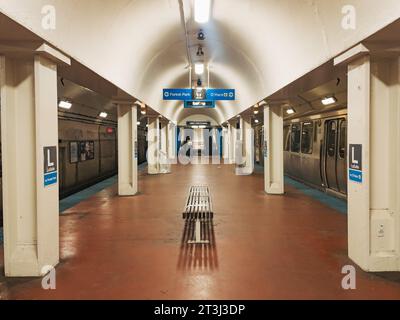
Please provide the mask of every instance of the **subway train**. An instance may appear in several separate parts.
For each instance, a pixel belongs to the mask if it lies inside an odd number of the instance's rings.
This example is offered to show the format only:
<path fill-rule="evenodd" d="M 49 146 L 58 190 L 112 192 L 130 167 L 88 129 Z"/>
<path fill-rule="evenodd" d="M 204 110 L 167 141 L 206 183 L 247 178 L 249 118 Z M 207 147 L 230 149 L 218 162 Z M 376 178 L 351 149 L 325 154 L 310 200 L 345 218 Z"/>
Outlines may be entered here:
<path fill-rule="evenodd" d="M 314 115 L 295 117 L 284 121 L 284 161 L 285 175 L 293 179 L 301 182 L 311 187 L 318 189 L 338 198 L 347 199 L 347 109 L 343 108 L 338 110 L 328 112 L 324 112 Z M 255 126 L 255 162 L 263 167 L 263 142 L 264 136 L 262 124 Z"/>
<path fill-rule="evenodd" d="M 347 108 L 334 111 L 317 114 L 284 121 L 284 154 L 285 174 L 290 177 L 306 184 L 324 191 L 332 195 L 343 199 L 347 199 Z"/>
<path fill-rule="evenodd" d="M 64 198 L 68 196 L 116 174 L 118 166 L 117 149 L 117 123 L 112 121 L 100 122 L 97 119 L 82 115 L 61 113 L 59 115 L 59 181 L 60 199 Z M 142 165 L 146 160 L 147 145 L 146 132 L 146 127 L 142 124 L 138 126 L 138 163 Z M 0 201 L 0 227 L 3 225 L 2 210 L 2 201 Z M 0 161 L 0 191 L 2 184 L 2 167 Z M 0 200 L 2 199 L 2 192 L 0 192 Z"/>

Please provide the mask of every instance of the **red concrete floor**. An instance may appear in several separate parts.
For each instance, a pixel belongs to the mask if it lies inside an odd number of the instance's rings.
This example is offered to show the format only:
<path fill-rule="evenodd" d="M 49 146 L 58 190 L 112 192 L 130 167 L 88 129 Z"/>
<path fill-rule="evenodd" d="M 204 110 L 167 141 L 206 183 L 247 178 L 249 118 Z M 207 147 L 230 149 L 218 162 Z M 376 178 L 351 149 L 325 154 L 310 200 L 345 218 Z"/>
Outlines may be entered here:
<path fill-rule="evenodd" d="M 342 275 L 341 270 L 344 265 L 351 264 L 346 251 L 346 217 L 288 186 L 286 196 L 269 196 L 263 193 L 263 176 L 259 174 L 247 177 L 235 177 L 233 166 L 192 165 L 188 166 L 174 166 L 172 174 L 157 176 L 141 176 L 140 181 L 141 194 L 135 197 L 120 198 L 116 196 L 116 187 L 110 188 L 69 210 L 61 218 L 61 262 L 57 269 L 57 289 L 53 291 L 41 290 L 41 279 L 10 279 L 0 278 L 0 297 L 4 299 L 400 299 L 400 283 L 398 275 L 381 275 L 369 274 L 357 269 L 357 290 L 347 292 L 341 288 Z M 208 229 L 211 235 L 214 231 L 215 242 L 213 247 L 201 246 L 194 247 L 180 246 L 185 224 L 181 215 L 189 186 L 194 184 L 209 184 L 212 193 L 215 213 L 214 229 Z"/>

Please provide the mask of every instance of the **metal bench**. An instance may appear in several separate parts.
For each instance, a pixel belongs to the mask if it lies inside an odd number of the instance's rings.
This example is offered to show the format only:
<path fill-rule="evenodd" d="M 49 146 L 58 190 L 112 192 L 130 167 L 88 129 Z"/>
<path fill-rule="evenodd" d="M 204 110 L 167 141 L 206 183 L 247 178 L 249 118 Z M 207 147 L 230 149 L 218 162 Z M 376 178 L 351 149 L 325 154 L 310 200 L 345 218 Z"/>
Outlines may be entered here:
<path fill-rule="evenodd" d="M 183 213 L 183 219 L 189 222 L 195 222 L 195 239 L 187 241 L 190 244 L 206 244 L 211 243 L 207 240 L 201 240 L 202 238 L 201 231 L 202 233 L 202 223 L 211 221 L 214 217 L 210 192 L 209 188 L 206 186 L 192 186 L 189 191 L 189 195 L 188 195 Z"/>

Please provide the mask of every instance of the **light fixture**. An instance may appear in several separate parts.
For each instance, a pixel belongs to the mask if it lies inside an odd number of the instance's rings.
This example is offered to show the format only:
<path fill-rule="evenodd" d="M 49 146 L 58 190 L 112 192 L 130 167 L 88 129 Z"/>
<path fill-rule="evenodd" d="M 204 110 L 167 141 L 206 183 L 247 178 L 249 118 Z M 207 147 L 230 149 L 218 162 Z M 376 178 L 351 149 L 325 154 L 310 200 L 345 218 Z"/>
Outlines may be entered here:
<path fill-rule="evenodd" d="M 142 110 L 141 113 L 142 115 L 146 115 L 146 110 Z"/>
<path fill-rule="evenodd" d="M 138 120 L 137 125 L 141 125 L 141 122 L 139 121 Z"/>
<path fill-rule="evenodd" d="M 200 46 L 198 47 L 197 56 L 201 57 L 204 56 L 204 52 L 202 46 Z"/>
<path fill-rule="evenodd" d="M 99 115 L 99 117 L 103 118 L 107 118 L 108 116 L 109 115 L 105 112 L 101 112 Z"/>
<path fill-rule="evenodd" d="M 68 101 L 64 100 L 62 100 L 60 101 L 58 106 L 63 109 L 67 109 L 67 110 L 71 109 L 72 105 L 72 103 Z"/>
<path fill-rule="evenodd" d="M 195 66 L 195 74 L 198 75 L 202 75 L 204 72 L 204 64 L 202 63 L 196 63 Z"/>
<path fill-rule="evenodd" d="M 267 104 L 265 101 L 261 101 L 258 105 L 259 107 L 263 106 Z"/>
<path fill-rule="evenodd" d="M 323 105 L 327 106 L 333 104 L 334 104 L 338 101 L 337 100 L 334 96 L 330 96 L 323 98 L 321 101 Z"/>
<path fill-rule="evenodd" d="M 254 114 L 257 115 L 259 112 L 259 110 L 254 110 Z"/>
<path fill-rule="evenodd" d="M 286 110 L 286 113 L 289 115 L 291 115 L 295 113 L 295 110 L 292 108 L 290 108 Z"/>
<path fill-rule="evenodd" d="M 259 120 L 257 119 L 255 119 L 255 123 L 258 124 L 259 122 Z"/>
<path fill-rule="evenodd" d="M 195 0 L 194 6 L 195 16 L 195 21 L 198 23 L 207 23 L 209 20 L 210 12 L 210 8 L 211 0 Z"/>

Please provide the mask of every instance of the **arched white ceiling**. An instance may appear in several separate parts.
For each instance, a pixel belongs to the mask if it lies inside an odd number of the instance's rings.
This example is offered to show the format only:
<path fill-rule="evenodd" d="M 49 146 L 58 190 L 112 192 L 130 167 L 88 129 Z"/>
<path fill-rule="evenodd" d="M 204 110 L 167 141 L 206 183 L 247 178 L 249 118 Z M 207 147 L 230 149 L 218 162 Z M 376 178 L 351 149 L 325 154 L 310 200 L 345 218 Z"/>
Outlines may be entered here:
<path fill-rule="evenodd" d="M 400 1 L 394 0 L 213 0 L 211 21 L 203 27 L 207 38 L 204 44 L 210 69 L 212 87 L 236 88 L 238 101 L 218 103 L 217 110 L 202 110 L 219 123 L 232 117 L 312 70 L 400 17 Z M 125 91 L 143 101 L 168 118 L 178 122 L 196 111 L 184 110 L 181 103 L 162 101 L 162 89 L 168 87 L 188 87 L 189 83 L 186 36 L 181 19 L 180 0 L 11 0 L 0 0 L 0 10 L 41 37 Z M 189 42 L 192 46 L 196 44 L 195 36 L 200 26 L 193 21 L 192 0 L 182 0 Z M 41 25 L 42 9 L 46 4 L 55 6 L 57 15 L 56 30 L 44 30 Z M 343 18 L 342 7 L 352 5 L 356 10 L 357 25 L 355 30 L 344 30 L 341 23 Z M 189 50 L 193 59 L 194 47 Z"/>

